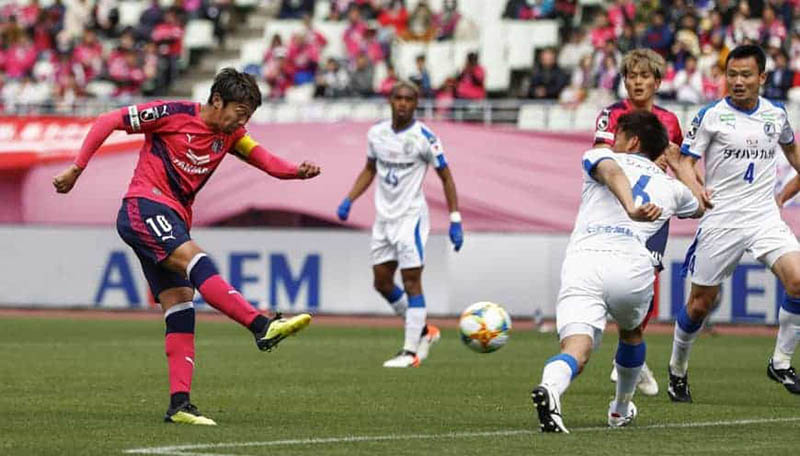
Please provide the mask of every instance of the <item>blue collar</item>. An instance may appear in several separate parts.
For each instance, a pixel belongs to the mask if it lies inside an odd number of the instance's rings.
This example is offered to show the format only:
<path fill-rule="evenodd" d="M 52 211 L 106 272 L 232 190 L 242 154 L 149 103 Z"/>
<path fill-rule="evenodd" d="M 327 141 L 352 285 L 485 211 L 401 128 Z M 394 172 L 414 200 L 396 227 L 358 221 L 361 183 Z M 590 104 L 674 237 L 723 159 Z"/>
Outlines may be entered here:
<path fill-rule="evenodd" d="M 738 111 L 748 115 L 752 115 L 753 114 L 759 109 L 760 105 L 760 96 L 757 100 L 756 106 L 752 109 L 750 110 L 746 110 L 741 108 L 737 106 L 732 103 L 729 96 L 725 96 L 725 100 L 729 106 Z"/>

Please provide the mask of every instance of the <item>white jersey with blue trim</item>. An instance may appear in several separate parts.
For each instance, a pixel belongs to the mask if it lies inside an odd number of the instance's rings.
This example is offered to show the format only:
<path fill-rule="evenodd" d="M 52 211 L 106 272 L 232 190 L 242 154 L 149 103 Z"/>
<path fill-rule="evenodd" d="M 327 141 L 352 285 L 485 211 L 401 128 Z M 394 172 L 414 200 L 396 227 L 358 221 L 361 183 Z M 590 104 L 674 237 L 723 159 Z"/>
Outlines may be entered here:
<path fill-rule="evenodd" d="M 391 120 L 384 120 L 371 127 L 367 134 L 368 146 L 367 159 L 375 160 L 378 180 L 375 195 L 375 202 L 377 217 L 382 220 L 393 220 L 408 216 L 417 216 L 426 205 L 422 187 L 429 163 L 439 170 L 447 165 L 441 143 L 428 127 L 418 120 L 402 131 L 393 131 Z"/>
<path fill-rule="evenodd" d="M 788 145 L 794 143 L 794 135 L 785 109 L 781 104 L 759 97 L 757 105 L 752 111 L 744 111 L 734 106 L 727 97 L 705 106 L 696 115 L 681 147 L 682 154 L 705 159 L 705 174 L 706 188 L 710 191 L 713 208 L 707 211 L 700 223 L 700 227 L 738 228 L 755 226 L 780 220 L 780 214 L 774 199 L 777 156 L 782 152 L 779 145 Z"/>
<path fill-rule="evenodd" d="M 583 157 L 583 186 L 580 207 L 569 242 L 567 251 L 609 251 L 650 256 L 654 266 L 658 263 L 648 251 L 645 245 L 647 239 L 654 235 L 668 219 L 674 215 L 683 218 L 692 216 L 698 209 L 699 203 L 690 190 L 683 184 L 665 173 L 649 159 L 637 154 L 616 153 L 607 148 L 598 148 L 587 151 Z M 615 160 L 631 183 L 634 202 L 637 206 L 650 202 L 662 208 L 662 214 L 658 220 L 651 222 L 636 222 L 630 219 L 622 205 L 606 185 L 597 182 L 591 174 L 599 163 L 605 159 Z"/>

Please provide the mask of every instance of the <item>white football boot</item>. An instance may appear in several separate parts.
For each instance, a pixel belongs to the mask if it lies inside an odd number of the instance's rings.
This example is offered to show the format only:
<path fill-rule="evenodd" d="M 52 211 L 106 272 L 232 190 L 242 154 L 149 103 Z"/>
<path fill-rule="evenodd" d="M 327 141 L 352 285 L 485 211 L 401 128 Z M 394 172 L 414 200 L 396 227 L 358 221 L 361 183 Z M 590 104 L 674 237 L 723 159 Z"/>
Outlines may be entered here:
<path fill-rule="evenodd" d="M 637 384 L 637 389 L 643 394 L 647 396 L 656 396 L 659 391 L 659 386 L 652 372 L 649 368 L 646 363 L 642 367 Z M 615 361 L 612 360 L 612 369 L 610 375 L 610 381 L 616 383 L 618 379 L 618 375 Z"/>
<path fill-rule="evenodd" d="M 427 323 L 425 334 L 421 336 L 420 342 L 417 351 L 417 356 L 420 362 L 425 360 L 428 357 L 431 346 L 438 342 L 440 340 L 441 336 L 440 330 L 435 326 Z"/>
<path fill-rule="evenodd" d="M 400 368 L 419 367 L 420 363 L 419 357 L 414 353 L 402 350 L 396 355 L 383 363 L 383 367 L 392 368 Z"/>
<path fill-rule="evenodd" d="M 615 401 L 611 401 L 609 405 L 608 416 L 608 425 L 612 428 L 617 428 L 629 425 L 638 415 L 638 410 L 633 402 L 629 402 L 628 408 L 628 412 L 626 415 L 622 415 L 616 412 L 616 406 Z"/>

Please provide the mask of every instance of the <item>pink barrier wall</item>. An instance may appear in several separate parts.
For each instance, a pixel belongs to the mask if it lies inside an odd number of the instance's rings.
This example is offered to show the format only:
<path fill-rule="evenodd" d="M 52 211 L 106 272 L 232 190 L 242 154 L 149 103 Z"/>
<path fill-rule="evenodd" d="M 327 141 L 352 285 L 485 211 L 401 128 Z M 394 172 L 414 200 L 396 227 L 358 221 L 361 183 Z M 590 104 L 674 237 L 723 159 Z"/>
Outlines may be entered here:
<path fill-rule="evenodd" d="M 570 232 L 577 211 L 581 188 L 581 155 L 590 146 L 591 134 L 562 135 L 520 132 L 449 123 L 430 123 L 431 128 L 441 138 L 457 185 L 466 230 L 528 232 Z M 290 124 L 250 125 L 251 134 L 273 152 L 293 161 L 312 160 L 322 165 L 323 175 L 311 181 L 281 181 L 268 176 L 229 156 L 198 196 L 195 205 L 195 226 L 206 225 L 252 208 L 291 210 L 334 221 L 336 208 L 365 162 L 365 135 L 370 123 L 326 123 L 322 124 Z M 70 195 L 56 195 L 50 182 L 65 163 L 39 164 L 24 179 L 18 196 L 14 196 L 14 185 L 0 185 L 0 197 L 5 201 L 17 201 L 17 208 L 7 207 L 0 211 L 0 220 L 10 221 L 7 214 L 20 213 L 20 223 L 113 225 L 139 151 L 130 152 L 95 157 Z M 448 221 L 446 205 L 441 185 L 435 171 L 431 168 L 424 185 L 431 211 L 432 227 L 438 231 L 446 230 Z M 353 207 L 348 225 L 363 228 L 371 227 L 374 214 L 371 188 Z M 693 221 L 673 221 L 673 234 L 692 235 L 697 223 Z M 793 227 L 800 227 L 800 210 L 790 208 L 784 214 Z"/>

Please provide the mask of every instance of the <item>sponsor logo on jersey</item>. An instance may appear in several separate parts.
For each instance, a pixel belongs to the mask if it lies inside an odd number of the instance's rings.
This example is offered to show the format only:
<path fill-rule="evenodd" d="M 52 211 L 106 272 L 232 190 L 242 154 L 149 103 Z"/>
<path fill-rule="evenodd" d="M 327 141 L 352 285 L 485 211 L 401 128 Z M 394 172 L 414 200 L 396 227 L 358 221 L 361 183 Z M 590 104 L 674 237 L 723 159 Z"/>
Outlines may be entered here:
<path fill-rule="evenodd" d="M 210 169 L 205 167 L 200 166 L 196 166 L 185 162 L 177 158 L 173 158 L 173 164 L 185 172 L 189 174 L 195 174 L 199 175 L 208 174 L 210 171 Z"/>
<path fill-rule="evenodd" d="M 415 146 L 415 144 L 413 140 L 409 139 L 403 144 L 403 152 L 405 155 L 409 155 L 413 154 Z"/>
<path fill-rule="evenodd" d="M 192 150 L 188 148 L 186 155 L 189 160 L 195 165 L 204 165 L 210 163 L 210 155 L 198 155 Z"/>
<path fill-rule="evenodd" d="M 775 158 L 775 149 L 731 149 L 727 148 L 723 150 L 723 159 L 744 159 L 748 160 L 755 159 L 765 159 L 770 160 Z"/>
<path fill-rule="evenodd" d="M 731 128 L 735 128 L 735 122 L 736 118 L 735 114 L 729 113 L 722 113 L 719 117 L 720 122 Z"/>
<path fill-rule="evenodd" d="M 220 153 L 222 150 L 224 143 L 223 139 L 217 138 L 212 143 L 211 148 L 214 153 Z"/>
<path fill-rule="evenodd" d="M 608 109 L 604 109 L 601 114 L 597 121 L 596 128 L 599 131 L 605 131 L 608 129 L 610 121 L 610 113 Z"/>

